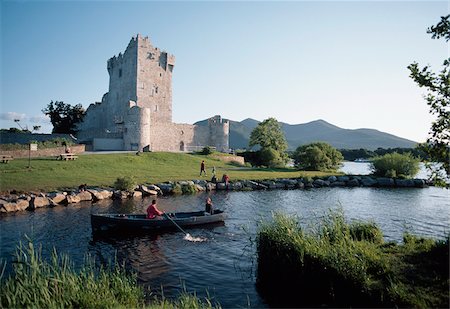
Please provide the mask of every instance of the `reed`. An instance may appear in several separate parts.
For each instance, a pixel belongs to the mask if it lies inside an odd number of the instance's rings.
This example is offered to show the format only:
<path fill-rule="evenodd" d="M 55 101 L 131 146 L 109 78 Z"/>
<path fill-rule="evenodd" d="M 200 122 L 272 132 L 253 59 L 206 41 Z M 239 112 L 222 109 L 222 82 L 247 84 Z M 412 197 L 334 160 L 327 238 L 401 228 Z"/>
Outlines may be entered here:
<path fill-rule="evenodd" d="M 374 307 L 397 306 L 420 307 L 448 307 L 448 241 L 438 241 L 408 236 L 409 241 L 402 245 L 382 242 L 382 233 L 374 223 L 363 223 L 347 224 L 342 213 L 331 213 L 315 231 L 307 234 L 300 226 L 297 219 L 280 214 L 275 214 L 273 223 L 265 223 L 260 227 L 257 237 L 257 252 L 258 256 L 257 285 L 259 290 L 272 306 L 329 306 Z"/>
<path fill-rule="evenodd" d="M 156 299 L 148 305 L 144 303 L 145 298 L 143 289 L 137 283 L 136 275 L 126 273 L 125 268 L 116 263 L 110 268 L 96 267 L 92 259 L 86 258 L 85 264 L 77 271 L 67 255 L 59 255 L 54 249 L 50 263 L 42 259 L 41 248 L 36 248 L 30 240 L 26 246 L 20 243 L 16 251 L 13 273 L 7 278 L 0 277 L 0 308 L 7 308 L 150 308 L 219 308 L 219 305 L 213 306 L 209 300 L 202 301 L 193 295 L 183 293 L 177 300 Z"/>

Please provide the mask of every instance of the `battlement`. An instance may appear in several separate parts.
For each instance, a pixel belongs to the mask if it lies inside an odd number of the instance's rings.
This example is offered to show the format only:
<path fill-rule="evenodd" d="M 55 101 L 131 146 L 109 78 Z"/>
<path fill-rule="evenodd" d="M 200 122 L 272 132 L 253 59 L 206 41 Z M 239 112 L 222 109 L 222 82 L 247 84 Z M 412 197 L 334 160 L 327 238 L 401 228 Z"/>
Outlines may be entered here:
<path fill-rule="evenodd" d="M 211 125 L 225 125 L 229 124 L 229 121 L 224 119 L 219 115 L 216 115 L 208 119 L 208 124 Z"/>

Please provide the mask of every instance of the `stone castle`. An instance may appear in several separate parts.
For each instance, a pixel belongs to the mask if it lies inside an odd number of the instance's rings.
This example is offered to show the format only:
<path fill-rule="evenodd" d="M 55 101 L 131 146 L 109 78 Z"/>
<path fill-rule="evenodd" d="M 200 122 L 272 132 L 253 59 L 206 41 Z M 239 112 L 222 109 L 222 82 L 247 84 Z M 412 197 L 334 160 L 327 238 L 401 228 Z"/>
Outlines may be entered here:
<path fill-rule="evenodd" d="M 200 149 L 205 146 L 215 147 L 219 151 L 229 151 L 229 122 L 224 120 L 219 116 L 215 116 L 209 119 L 207 126 L 184 124 L 177 124 L 172 122 L 172 76 L 175 63 L 175 57 L 157 48 L 152 46 L 149 39 L 138 34 L 130 40 L 125 52 L 108 60 L 107 65 L 109 76 L 109 92 L 104 95 L 101 102 L 89 105 L 83 122 L 79 125 L 78 140 L 94 150 L 121 150 L 182 152 Z"/>

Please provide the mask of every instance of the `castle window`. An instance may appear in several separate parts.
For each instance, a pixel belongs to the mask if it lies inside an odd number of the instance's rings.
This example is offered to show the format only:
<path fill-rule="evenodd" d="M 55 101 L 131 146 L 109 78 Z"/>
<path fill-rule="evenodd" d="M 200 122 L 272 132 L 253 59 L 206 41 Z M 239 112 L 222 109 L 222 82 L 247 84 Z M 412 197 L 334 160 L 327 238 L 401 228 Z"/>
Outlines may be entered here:
<path fill-rule="evenodd" d="M 157 95 L 158 91 L 158 87 L 155 88 L 155 92 Z"/>
<path fill-rule="evenodd" d="M 119 77 L 123 76 L 122 75 L 122 69 L 119 69 Z"/>
<path fill-rule="evenodd" d="M 158 111 L 158 107 L 159 106 L 155 105 L 155 112 Z"/>

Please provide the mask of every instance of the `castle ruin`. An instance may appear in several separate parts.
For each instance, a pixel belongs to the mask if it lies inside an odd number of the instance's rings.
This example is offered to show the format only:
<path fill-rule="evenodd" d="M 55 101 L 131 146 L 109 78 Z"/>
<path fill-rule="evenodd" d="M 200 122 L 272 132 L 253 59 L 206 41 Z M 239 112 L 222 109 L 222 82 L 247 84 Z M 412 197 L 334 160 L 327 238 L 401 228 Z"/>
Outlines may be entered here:
<path fill-rule="evenodd" d="M 109 76 L 109 92 L 104 95 L 101 102 L 94 103 L 89 106 L 83 121 L 79 126 L 78 139 L 96 151 L 101 150 L 165 151 L 174 152 L 196 150 L 205 146 L 215 147 L 219 151 L 229 151 L 229 122 L 224 120 L 219 116 L 215 116 L 209 119 L 207 126 L 184 124 L 177 124 L 172 122 L 172 76 L 175 63 L 175 57 L 157 48 L 152 46 L 149 39 L 138 34 L 131 39 L 124 53 L 109 59 L 107 65 Z"/>

